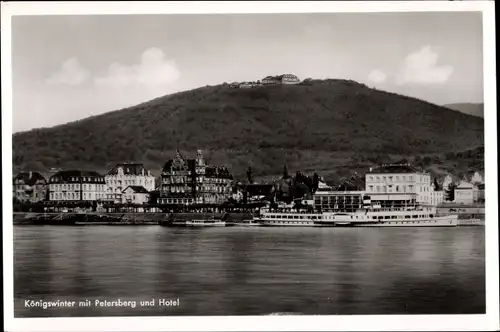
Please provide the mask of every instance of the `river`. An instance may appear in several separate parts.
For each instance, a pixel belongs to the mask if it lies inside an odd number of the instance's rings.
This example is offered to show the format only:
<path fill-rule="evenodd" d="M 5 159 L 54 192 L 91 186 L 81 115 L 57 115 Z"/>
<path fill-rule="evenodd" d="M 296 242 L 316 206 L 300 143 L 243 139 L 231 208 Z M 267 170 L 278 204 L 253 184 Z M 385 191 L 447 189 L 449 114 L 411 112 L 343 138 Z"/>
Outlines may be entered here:
<path fill-rule="evenodd" d="M 483 227 L 425 228 L 291 228 L 235 227 L 195 229 L 147 226 L 14 226 L 14 279 L 15 317 L 50 317 L 196 315 L 337 314 L 464 314 L 485 312 L 485 236 Z M 29 301 L 76 301 L 74 307 L 39 307 Z M 102 306 L 103 301 L 135 301 L 136 306 Z M 151 301 L 155 303 L 149 307 L 139 301 Z M 90 306 L 79 305 L 87 299 Z"/>

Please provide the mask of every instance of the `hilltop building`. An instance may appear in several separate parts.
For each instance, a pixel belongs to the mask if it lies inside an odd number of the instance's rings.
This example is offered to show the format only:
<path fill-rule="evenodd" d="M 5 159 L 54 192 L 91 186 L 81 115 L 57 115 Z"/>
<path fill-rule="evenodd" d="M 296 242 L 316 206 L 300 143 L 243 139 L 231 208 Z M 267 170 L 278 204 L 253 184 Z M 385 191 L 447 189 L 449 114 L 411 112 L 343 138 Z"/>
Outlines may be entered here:
<path fill-rule="evenodd" d="M 207 165 L 204 160 L 202 151 L 198 150 L 195 159 L 187 159 L 177 150 L 175 157 L 165 163 L 161 176 L 160 203 L 165 204 L 182 204 L 186 205 L 193 204 L 220 204 L 230 199 L 232 195 L 231 181 L 234 179 L 228 169 L 224 166 L 217 166 Z"/>
<path fill-rule="evenodd" d="M 13 197 L 22 202 L 28 202 L 32 203 L 42 201 L 46 199 L 47 187 L 47 183 L 45 178 L 39 173 L 30 171 L 31 172 L 22 172 L 17 175 L 13 180 Z"/>
<path fill-rule="evenodd" d="M 119 163 L 107 173 L 105 177 L 107 188 L 107 199 L 116 203 L 122 203 L 122 196 L 125 189 L 129 186 L 139 186 L 145 188 L 146 191 L 155 191 L 155 179 L 149 170 L 145 169 L 144 165 L 139 163 Z"/>
<path fill-rule="evenodd" d="M 290 74 L 282 74 L 284 75 L 272 76 L 268 76 L 260 81 L 254 82 L 234 82 L 228 85 L 231 88 L 251 88 L 258 87 L 263 85 L 278 84 L 298 84 L 301 82 L 296 75 Z"/>
<path fill-rule="evenodd" d="M 92 171 L 68 170 L 57 172 L 49 178 L 49 201 L 102 201 L 106 200 L 106 184 L 104 176 L 103 176 L 96 172 Z"/>
<path fill-rule="evenodd" d="M 282 74 L 284 75 L 272 76 L 268 76 L 262 79 L 261 83 L 265 85 L 272 84 L 296 84 L 300 83 L 300 81 L 296 75 L 290 74 Z"/>

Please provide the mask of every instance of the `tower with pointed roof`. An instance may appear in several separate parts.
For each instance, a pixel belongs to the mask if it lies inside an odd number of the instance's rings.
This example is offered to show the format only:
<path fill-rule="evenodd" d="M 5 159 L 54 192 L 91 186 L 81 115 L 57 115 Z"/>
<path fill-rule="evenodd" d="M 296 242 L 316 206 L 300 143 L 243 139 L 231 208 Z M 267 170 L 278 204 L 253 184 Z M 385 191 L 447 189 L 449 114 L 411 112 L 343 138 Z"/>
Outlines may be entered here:
<path fill-rule="evenodd" d="M 232 177 L 227 168 L 209 165 L 207 165 L 204 159 L 202 150 L 197 150 L 194 160 L 185 158 L 177 148 L 174 158 L 166 162 L 163 168 L 161 176 L 160 201 L 165 204 L 183 204 L 187 205 L 197 203 L 223 203 L 231 194 L 231 189 L 230 185 Z"/>

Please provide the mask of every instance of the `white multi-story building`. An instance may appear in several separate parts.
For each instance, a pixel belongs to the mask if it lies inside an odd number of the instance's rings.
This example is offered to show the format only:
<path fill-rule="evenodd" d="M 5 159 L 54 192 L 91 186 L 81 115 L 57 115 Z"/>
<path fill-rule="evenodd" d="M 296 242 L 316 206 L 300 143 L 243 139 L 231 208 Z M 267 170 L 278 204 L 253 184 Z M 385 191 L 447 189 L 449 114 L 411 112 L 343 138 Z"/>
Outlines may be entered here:
<path fill-rule="evenodd" d="M 393 195 L 404 196 L 409 196 L 413 197 L 417 203 L 424 204 L 432 204 L 433 198 L 433 193 L 434 189 L 431 182 L 431 178 L 430 173 L 422 172 L 407 164 L 395 164 L 390 165 L 383 165 L 369 171 L 366 175 L 366 193 L 372 197 L 379 197 L 383 200 L 391 200 Z"/>
<path fill-rule="evenodd" d="M 471 178 L 471 183 L 476 184 L 483 184 L 484 182 L 483 176 L 478 172 L 476 171 Z"/>
<path fill-rule="evenodd" d="M 443 203 L 444 201 L 444 191 L 438 190 L 432 190 L 430 193 L 430 204 L 434 206 L 437 206 Z"/>
<path fill-rule="evenodd" d="M 361 191 L 349 191 L 319 190 L 314 193 L 313 198 L 313 203 L 315 208 L 323 212 L 354 212 L 364 207 L 364 200 L 365 192 Z"/>
<path fill-rule="evenodd" d="M 143 164 L 135 163 L 121 163 L 123 164 L 118 164 L 106 174 L 105 179 L 107 186 L 107 199 L 116 203 L 122 203 L 122 195 L 124 190 L 129 186 L 142 186 L 149 192 L 155 190 L 155 179 L 149 170 L 146 170 Z"/>
<path fill-rule="evenodd" d="M 148 203 L 150 195 L 150 193 L 142 186 L 129 186 L 123 190 L 122 195 L 122 201 L 121 203 L 125 204 L 129 203 L 134 204 L 144 204 Z"/>
<path fill-rule="evenodd" d="M 104 201 L 106 198 L 106 183 L 104 177 L 98 173 L 93 171 L 67 170 L 69 171 L 60 171 L 49 178 L 49 201 Z"/>
<path fill-rule="evenodd" d="M 454 201 L 455 203 L 464 204 L 472 204 L 474 201 L 474 186 L 472 183 L 465 181 L 461 181 L 458 185 L 454 190 Z"/>

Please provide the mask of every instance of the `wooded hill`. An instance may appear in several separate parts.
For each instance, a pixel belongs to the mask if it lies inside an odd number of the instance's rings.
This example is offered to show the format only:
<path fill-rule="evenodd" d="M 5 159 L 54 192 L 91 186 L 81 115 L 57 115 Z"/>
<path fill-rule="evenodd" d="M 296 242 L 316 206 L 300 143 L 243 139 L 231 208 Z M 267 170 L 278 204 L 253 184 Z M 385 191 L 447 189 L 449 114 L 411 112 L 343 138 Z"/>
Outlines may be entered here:
<path fill-rule="evenodd" d="M 52 168 L 85 168 L 105 173 L 117 162 L 132 161 L 143 162 L 155 175 L 159 174 L 166 160 L 173 158 L 177 146 L 188 156 L 194 156 L 196 149 L 202 149 L 209 162 L 215 164 L 226 164 L 235 176 L 244 178 L 247 167 L 251 165 L 255 176 L 279 176 L 285 164 L 291 172 L 316 172 L 324 177 L 338 178 L 356 169 L 366 169 L 370 164 L 406 158 L 440 156 L 449 165 L 463 163 L 464 158 L 456 157 L 456 153 L 484 146 L 484 126 L 483 119 L 455 111 L 417 99 L 377 90 L 353 81 L 328 79 L 312 81 L 298 85 L 273 85 L 246 89 L 232 88 L 227 85 L 209 86 L 165 96 L 128 108 L 49 128 L 39 129 L 13 134 L 13 156 L 14 172 L 25 170 L 39 171 L 45 174 Z"/>

